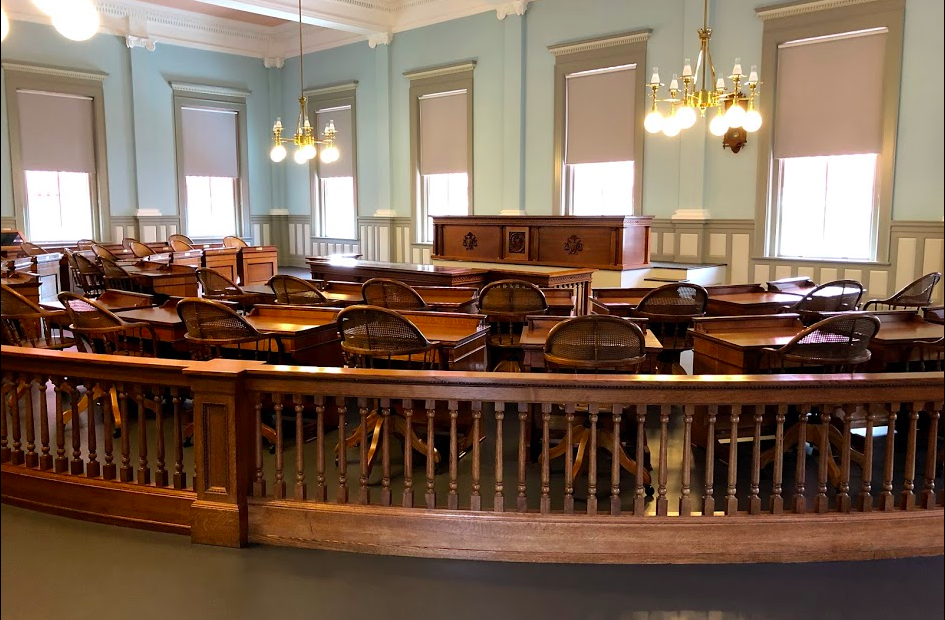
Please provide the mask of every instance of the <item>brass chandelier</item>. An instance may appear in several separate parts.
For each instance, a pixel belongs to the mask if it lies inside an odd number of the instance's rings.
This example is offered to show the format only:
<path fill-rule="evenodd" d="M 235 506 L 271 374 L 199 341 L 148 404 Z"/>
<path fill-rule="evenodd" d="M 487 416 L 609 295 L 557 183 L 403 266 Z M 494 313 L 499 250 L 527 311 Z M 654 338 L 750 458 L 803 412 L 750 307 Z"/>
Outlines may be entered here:
<path fill-rule="evenodd" d="M 320 158 L 323 163 L 331 163 L 338 160 L 340 153 L 335 144 L 337 134 L 332 120 L 326 124 L 323 134 L 324 140 L 318 140 L 307 115 L 307 99 L 304 94 L 304 65 L 302 39 L 302 2 L 299 0 L 299 36 L 300 80 L 299 112 L 295 134 L 292 138 L 283 137 L 284 129 L 280 117 L 276 119 L 272 129 L 273 139 L 273 146 L 270 152 L 270 157 L 273 162 L 282 162 L 288 153 L 284 143 L 291 143 L 297 146 L 293 157 L 296 163 L 303 164 L 313 159 L 317 153 L 316 144 L 325 145 L 321 152 Z"/>
<path fill-rule="evenodd" d="M 651 90 L 652 106 L 644 121 L 645 130 L 651 133 L 661 132 L 671 138 L 694 125 L 698 116 L 705 117 L 708 109 L 715 108 L 716 112 L 709 124 L 709 132 L 716 136 L 723 136 L 731 129 L 743 128 L 747 132 L 755 132 L 761 127 L 762 118 L 755 105 L 760 83 L 756 66 L 752 66 L 748 75 L 743 74 L 740 59 L 736 58 L 730 78 L 733 84 L 731 90 L 726 90 L 725 80 L 721 77 L 716 78 L 710 50 L 711 29 L 707 26 L 708 0 L 704 1 L 704 25 L 698 32 L 700 40 L 700 50 L 695 72 L 693 72 L 690 60 L 686 59 L 682 74 L 682 88 L 680 88 L 678 75 L 674 74 L 669 86 L 667 98 L 659 99 L 660 79 L 658 68 L 654 67 L 648 86 Z M 669 115 L 664 116 L 657 107 L 660 102 L 670 103 Z M 747 96 L 741 89 L 743 83 L 748 89 Z"/>

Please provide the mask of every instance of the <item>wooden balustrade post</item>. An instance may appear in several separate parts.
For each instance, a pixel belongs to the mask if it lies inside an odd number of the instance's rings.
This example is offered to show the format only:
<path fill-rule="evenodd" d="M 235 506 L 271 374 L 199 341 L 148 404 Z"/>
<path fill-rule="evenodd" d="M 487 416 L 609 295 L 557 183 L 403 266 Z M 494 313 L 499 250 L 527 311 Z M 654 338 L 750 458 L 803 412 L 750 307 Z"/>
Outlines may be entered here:
<path fill-rule="evenodd" d="M 260 366 L 263 362 L 255 362 L 220 359 L 193 364 L 183 371 L 190 379 L 193 396 L 195 473 L 193 486 L 197 496 L 192 506 L 191 539 L 196 543 L 235 547 L 246 545 L 248 536 L 247 499 L 255 473 L 255 399 L 244 392 L 241 375 L 246 370 Z"/>

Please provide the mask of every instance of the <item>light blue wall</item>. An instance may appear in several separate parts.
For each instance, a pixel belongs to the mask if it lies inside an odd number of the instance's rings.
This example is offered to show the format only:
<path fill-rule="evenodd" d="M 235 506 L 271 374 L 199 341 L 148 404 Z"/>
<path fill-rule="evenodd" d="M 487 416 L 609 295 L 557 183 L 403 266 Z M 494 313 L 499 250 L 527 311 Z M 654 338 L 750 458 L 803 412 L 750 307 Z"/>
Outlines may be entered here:
<path fill-rule="evenodd" d="M 169 82 L 176 81 L 234 87 L 252 91 L 247 100 L 250 203 L 252 213 L 268 213 L 272 192 L 269 161 L 267 157 L 270 126 L 269 75 L 259 59 L 158 44 L 154 53 L 138 48 L 129 51 L 122 38 L 101 34 L 84 43 L 70 42 L 49 27 L 25 22 L 16 22 L 2 48 L 2 60 L 81 70 L 105 72 L 104 97 L 111 215 L 132 217 L 138 208 L 155 209 L 166 215 L 178 214 L 178 206 L 173 97 Z M 7 119 L 4 113 L 0 122 L 2 158 L 2 216 L 13 216 L 13 207 Z"/>

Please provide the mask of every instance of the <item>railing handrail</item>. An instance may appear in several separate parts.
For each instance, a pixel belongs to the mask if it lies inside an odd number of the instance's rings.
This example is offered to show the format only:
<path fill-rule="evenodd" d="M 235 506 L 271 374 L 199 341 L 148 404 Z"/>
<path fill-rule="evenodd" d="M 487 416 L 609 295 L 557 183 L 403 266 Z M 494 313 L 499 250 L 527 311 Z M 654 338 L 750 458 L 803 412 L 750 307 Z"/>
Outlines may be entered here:
<path fill-rule="evenodd" d="M 67 375 L 79 373 L 85 379 L 97 379 L 121 382 L 141 382 L 143 372 L 147 372 L 150 381 L 164 385 L 181 387 L 189 385 L 189 380 L 183 375 L 183 370 L 195 363 L 184 360 L 173 360 L 128 356 L 121 356 L 80 352 L 33 349 L 3 345 L 0 349 L 2 356 L 4 369 L 31 374 L 58 374 Z"/>

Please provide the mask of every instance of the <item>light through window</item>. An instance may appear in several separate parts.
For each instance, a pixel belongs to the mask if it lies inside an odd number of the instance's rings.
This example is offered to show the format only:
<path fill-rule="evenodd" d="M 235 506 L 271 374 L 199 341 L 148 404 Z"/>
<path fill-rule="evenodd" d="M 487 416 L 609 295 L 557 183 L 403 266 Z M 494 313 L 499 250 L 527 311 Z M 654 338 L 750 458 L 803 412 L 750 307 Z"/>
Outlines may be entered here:
<path fill-rule="evenodd" d="M 37 243 L 60 241 L 74 241 L 80 239 L 93 237 L 92 201 L 90 175 L 83 172 L 33 171 L 25 171 L 30 240 Z"/>
<path fill-rule="evenodd" d="M 187 232 L 190 237 L 219 237 L 236 234 L 236 185 L 237 179 L 229 177 L 186 176 L 187 205 Z"/>
<path fill-rule="evenodd" d="M 571 164 L 567 166 L 570 197 L 570 211 L 572 215 L 632 215 L 633 202 L 634 161 L 616 161 L 614 162 Z"/>
<path fill-rule="evenodd" d="M 320 198 L 322 230 L 321 234 L 326 237 L 340 239 L 356 239 L 355 217 L 354 178 L 347 175 L 347 177 L 329 177 L 320 179 Z"/>
<path fill-rule="evenodd" d="M 424 237 L 421 242 L 433 242 L 433 216 L 468 215 L 469 211 L 468 198 L 468 175 L 464 173 L 448 173 L 446 174 L 431 174 L 422 176 L 422 203 L 424 214 Z"/>
<path fill-rule="evenodd" d="M 827 259 L 870 260 L 872 255 L 871 240 L 873 236 L 876 154 L 838 155 L 837 156 L 785 158 L 780 160 L 780 186 L 778 255 L 786 257 Z"/>

